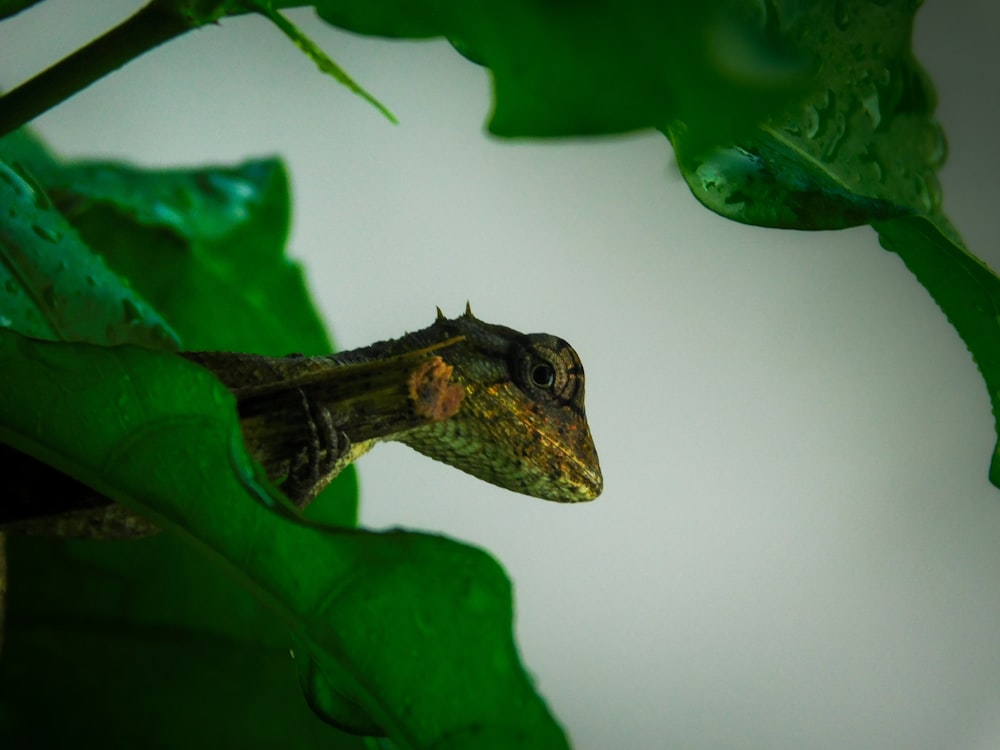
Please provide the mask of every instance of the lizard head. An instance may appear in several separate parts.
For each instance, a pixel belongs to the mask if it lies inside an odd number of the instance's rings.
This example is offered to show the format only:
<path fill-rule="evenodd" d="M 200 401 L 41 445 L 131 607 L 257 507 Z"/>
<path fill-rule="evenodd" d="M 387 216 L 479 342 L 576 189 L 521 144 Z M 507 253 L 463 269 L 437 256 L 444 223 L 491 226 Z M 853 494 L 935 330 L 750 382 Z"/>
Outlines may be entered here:
<path fill-rule="evenodd" d="M 454 380 L 466 390 L 456 416 L 399 435 L 396 439 L 437 460 L 441 460 L 479 478 L 514 491 L 558 502 L 577 502 L 595 499 L 603 489 L 603 479 L 584 409 L 584 371 L 576 351 L 564 340 L 547 334 L 523 334 L 509 328 L 480 321 L 467 309 L 464 315 L 450 321 L 440 314 L 434 325 L 421 332 L 439 340 L 462 338 L 436 352 L 454 369 Z"/>

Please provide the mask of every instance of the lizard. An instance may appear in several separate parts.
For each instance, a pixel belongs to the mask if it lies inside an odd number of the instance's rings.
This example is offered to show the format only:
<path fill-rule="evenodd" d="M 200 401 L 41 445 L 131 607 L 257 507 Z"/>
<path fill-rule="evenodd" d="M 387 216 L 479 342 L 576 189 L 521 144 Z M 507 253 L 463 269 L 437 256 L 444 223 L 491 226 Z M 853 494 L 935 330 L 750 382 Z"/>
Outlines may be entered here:
<path fill-rule="evenodd" d="M 546 334 L 527 334 L 476 319 L 468 305 L 464 314 L 450 320 L 439 310 L 432 326 L 397 338 L 329 356 L 269 358 L 247 355 L 237 364 L 230 353 L 190 352 L 181 355 L 211 370 L 237 397 L 241 426 L 248 448 L 270 476 L 284 476 L 283 491 L 302 508 L 343 469 L 383 440 L 397 441 L 486 481 L 520 493 L 558 502 L 590 501 L 600 495 L 604 483 L 584 407 L 584 371 L 578 355 L 565 340 Z M 431 388 L 434 398 L 424 399 L 440 412 L 432 418 L 378 421 L 371 406 L 349 417 L 343 405 L 351 399 L 330 399 L 323 389 L 333 372 L 357 374 L 363 392 L 373 392 L 373 384 L 396 364 L 423 353 L 433 353 L 443 361 L 444 372 L 456 381 L 445 386 L 434 381 L 436 361 L 414 371 L 411 377 Z M 410 395 L 421 405 L 411 383 Z"/>
<path fill-rule="evenodd" d="M 341 470 L 383 440 L 396 440 L 481 479 L 513 491 L 553 501 L 569 503 L 594 500 L 603 490 L 603 478 L 584 408 L 584 371 L 578 355 L 566 341 L 548 334 L 527 334 L 476 319 L 467 303 L 464 315 L 448 320 L 439 309 L 433 325 L 401 337 L 333 355 L 272 357 L 224 352 L 180 352 L 180 356 L 211 371 L 235 395 L 244 439 L 251 454 L 299 509 L 305 507 Z M 11 521 L 0 511 L 0 645 L 2 641 L 6 579 L 4 531 L 70 536 L 125 538 L 157 532 L 157 527 L 71 479 L 22 454 L 17 462 L 37 491 L 40 482 L 53 481 L 53 492 L 30 492 L 20 504 L 29 508 L 28 516 Z M 51 495 L 64 504 L 57 508 L 33 508 L 34 498 Z M 2 511 L 19 508 L 15 484 L 13 498 Z"/>
<path fill-rule="evenodd" d="M 432 325 L 402 337 L 335 354 L 311 357 L 296 354 L 280 357 L 225 352 L 183 351 L 178 355 L 211 371 L 236 397 L 243 437 L 249 451 L 298 508 L 304 508 L 346 467 L 382 441 L 397 441 L 486 481 L 520 493 L 558 502 L 594 500 L 603 490 L 603 478 L 584 408 L 584 371 L 578 355 L 566 341 L 546 333 L 524 334 L 502 325 L 489 324 L 475 317 L 468 304 L 463 315 L 448 320 L 439 309 Z M 154 531 L 92 491 L 76 510 L 64 504 L 73 501 L 64 480 L 50 495 L 65 503 L 58 508 L 33 509 L 30 497 L 20 518 L 0 515 L 0 529 L 71 536 L 132 536 Z M 78 531 L 68 522 L 53 529 L 46 516 L 79 517 Z M 27 484 L 37 486 L 43 466 L 37 467 Z"/>

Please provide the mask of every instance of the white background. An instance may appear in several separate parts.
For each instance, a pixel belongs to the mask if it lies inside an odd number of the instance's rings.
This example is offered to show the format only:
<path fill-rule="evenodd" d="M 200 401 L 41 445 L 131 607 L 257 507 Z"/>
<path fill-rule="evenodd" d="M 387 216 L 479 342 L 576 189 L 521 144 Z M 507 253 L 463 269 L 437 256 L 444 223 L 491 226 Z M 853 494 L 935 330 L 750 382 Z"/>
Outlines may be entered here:
<path fill-rule="evenodd" d="M 604 495 L 588 506 L 561 506 L 510 494 L 394 445 L 382 447 L 360 462 L 364 524 L 429 529 L 482 545 L 500 558 L 516 584 L 517 632 L 526 664 L 578 748 L 989 750 L 1000 746 L 1000 493 L 985 480 L 995 435 L 985 386 L 963 345 L 928 295 L 867 227 L 838 233 L 781 232 L 735 225 L 697 206 L 682 182 L 665 139 L 657 134 L 564 143 L 497 142 L 482 131 L 489 108 L 488 75 L 440 42 L 406 43 L 363 39 L 336 32 L 301 10 L 289 15 L 402 120 L 397 128 L 327 78 L 261 18 L 227 20 L 156 51 L 39 119 L 37 128 L 66 155 L 123 157 L 149 166 L 225 162 L 277 152 L 290 164 L 296 202 L 291 252 L 308 266 L 312 290 L 344 349 L 429 325 L 436 305 L 455 316 L 469 299 L 482 319 L 559 335 L 573 342 L 587 366 L 588 412 L 607 482 Z M 967 1 L 930 3 L 917 14 L 916 51 L 939 87 L 940 117 L 952 147 L 943 176 L 946 209 L 975 253 L 1000 268 L 995 226 L 999 189 L 998 5 Z M 0 86 L 8 89 L 126 15 L 137 2 L 50 2 L 0 26 Z"/>

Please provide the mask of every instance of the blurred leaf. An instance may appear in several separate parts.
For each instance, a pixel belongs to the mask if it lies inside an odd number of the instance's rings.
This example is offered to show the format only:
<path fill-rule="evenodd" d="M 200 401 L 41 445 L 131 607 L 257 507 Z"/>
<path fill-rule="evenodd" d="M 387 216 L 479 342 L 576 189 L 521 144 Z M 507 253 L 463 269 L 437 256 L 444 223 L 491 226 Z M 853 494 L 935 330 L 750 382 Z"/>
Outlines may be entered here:
<path fill-rule="evenodd" d="M 908 210 L 889 201 L 854 192 L 835 178 L 829 171 L 811 163 L 808 157 L 790 148 L 789 144 L 762 133 L 756 137 L 745 138 L 741 145 L 716 149 L 703 157 L 688 159 L 679 147 L 677 154 L 682 173 L 698 200 L 711 210 L 734 221 L 779 228 L 804 229 L 838 229 L 868 223 L 873 220 L 903 215 Z"/>
<path fill-rule="evenodd" d="M 275 723 L 283 728 L 285 745 L 358 747 L 358 740 L 301 718 L 303 706 L 286 693 L 294 666 L 311 707 L 328 721 L 356 732 L 388 732 L 400 747 L 566 747 L 565 738 L 530 684 L 513 646 L 510 583 L 489 555 L 438 537 L 396 532 L 381 535 L 305 522 L 263 478 L 245 453 L 232 396 L 209 372 L 171 354 L 144 349 L 42 342 L 0 329 L 0 368 L 5 374 L 0 410 L 0 441 L 29 453 L 168 529 L 152 539 L 126 543 L 11 538 L 11 607 L 7 657 L 0 664 L 0 738 L 15 742 L 55 705 L 72 704 L 63 724 L 46 727 L 46 741 L 97 744 L 183 746 L 216 746 L 219 736 L 241 738 L 241 744 L 268 746 Z M 237 340 L 251 350 L 288 345 L 301 351 L 327 346 L 297 269 L 281 253 L 288 222 L 285 174 L 275 162 L 254 162 L 232 170 L 148 173 L 109 164 L 62 165 L 24 140 L 15 144 L 23 167 L 36 167 L 62 208 L 119 272 L 135 276 L 137 287 L 160 306 L 183 337 L 223 348 Z M 353 474 L 331 486 L 335 508 L 319 514 L 347 523 L 354 522 Z M 211 715 L 213 732 L 192 732 L 195 721 Z M 249 719 L 239 708 L 249 705 L 262 707 Z M 79 257 L 95 258 L 78 238 Z"/>
<path fill-rule="evenodd" d="M 295 351 L 306 354 L 327 354 L 332 347 L 308 294 L 300 265 L 289 261 L 283 251 L 289 223 L 288 178 L 279 160 L 253 160 L 234 168 L 208 167 L 185 170 L 143 170 L 114 162 L 70 163 L 47 182 L 54 200 L 91 246 L 98 249 L 109 265 L 129 280 L 182 333 L 185 349 L 226 350 L 281 355 Z"/>
<path fill-rule="evenodd" d="M 253 160 L 236 167 L 207 167 L 191 169 L 144 170 L 117 162 L 81 162 L 59 165 L 35 151 L 32 164 L 47 177 L 46 184 L 56 203 L 90 246 L 99 249 L 106 262 L 156 306 L 183 338 L 185 349 L 240 351 L 272 355 L 329 353 L 334 350 L 308 292 L 301 266 L 289 260 L 283 251 L 289 225 L 289 199 L 287 173 L 278 159 Z M 345 525 L 356 525 L 358 503 L 352 466 L 310 506 L 310 516 Z"/>
<path fill-rule="evenodd" d="M 272 489 L 256 472 L 244 450 L 231 395 L 208 372 L 172 355 L 129 347 L 108 348 L 34 341 L 0 330 L 0 365 L 14 398 L 0 400 L 0 439 L 56 466 L 166 527 L 236 576 L 290 628 L 298 645 L 297 661 L 311 704 L 331 722 L 357 730 L 385 729 L 402 747 L 565 748 L 565 739 L 533 689 L 518 660 L 511 634 L 512 618 L 509 583 L 498 565 L 486 554 L 439 537 L 399 532 L 380 534 L 312 525 L 295 519 Z M 103 597 L 120 626 L 145 615 L 130 596 Z M 7 714 L 16 716 L 19 693 L 6 675 Z M 153 618 L 162 625 L 161 611 L 153 605 Z M 8 648 L 26 648 L 12 637 Z M 159 597 L 156 589 L 138 601 Z"/>
<path fill-rule="evenodd" d="M 0 141 L 0 205 L 7 207 L 0 215 L 0 325 L 40 338 L 68 341 L 97 341 L 111 345 L 129 342 L 152 347 L 174 349 L 178 346 L 177 336 L 151 307 L 82 242 L 77 233 L 51 204 L 43 188 L 32 175 L 30 167 L 6 150 Z"/>
<path fill-rule="evenodd" d="M 148 171 L 113 162 L 61 163 L 33 136 L 20 131 L 0 140 L 0 154 L 26 175 L 39 175 L 29 186 L 49 210 L 39 222 L 43 232 L 77 237 L 48 198 L 49 194 L 100 257 L 82 245 L 54 250 L 38 242 L 38 261 L 79 277 L 93 266 L 104 268 L 104 260 L 160 311 L 184 341 L 185 348 L 227 350 L 279 355 L 294 351 L 306 354 L 327 354 L 333 349 L 307 291 L 300 265 L 289 261 L 283 252 L 289 224 L 288 176 L 279 160 L 255 160 L 238 167 Z M 344 492 L 333 485 L 313 505 L 309 513 L 335 523 L 357 524 L 356 492 Z M 72 323 L 91 327 L 71 340 L 117 343 L 107 336 L 118 329 L 98 330 L 102 316 L 71 317 Z M 16 295 L 12 294 L 0 303 L 0 312 L 16 330 L 44 338 L 45 329 L 20 327 Z M 88 273 L 95 283 L 76 284 L 92 296 L 105 297 L 116 292 L 124 282 Z M 339 481 L 344 488 L 353 482 L 353 467 Z M 132 338 L 133 343 L 157 345 L 159 339 Z M 39 285 L 49 283 L 45 273 L 38 273 Z M 138 298 L 126 285 L 127 298 Z M 10 223 L 26 223 L 14 216 Z"/>
<path fill-rule="evenodd" d="M 47 148 L 33 132 L 27 129 L 23 129 L 11 133 L 0 139 L 0 158 L 12 165 L 20 165 L 23 169 L 28 169 L 40 182 L 44 182 L 60 165 Z"/>
<path fill-rule="evenodd" d="M 181 326 L 184 336 L 220 348 L 254 345 L 329 351 L 326 336 L 306 294 L 300 270 L 285 259 L 282 250 L 287 224 L 287 187 L 283 169 L 276 161 L 247 165 L 247 184 L 239 182 L 240 169 L 168 174 L 166 178 L 108 165 L 63 168 L 37 141 L 21 131 L 0 141 L 0 152 L 28 175 L 32 169 L 50 184 L 63 185 L 63 203 L 69 196 L 78 221 L 91 224 L 91 242 L 109 251 L 119 270 L 131 274 Z M 164 627 L 173 623 L 287 652 L 288 633 L 252 597 L 223 576 L 206 575 L 203 560 L 192 560 L 192 551 L 168 534 L 139 543 L 11 539 L 15 568 L 12 622 L 24 618 L 65 635 L 86 611 L 92 619 L 87 627 L 121 634 L 122 613 L 115 608 L 122 596 L 131 602 L 129 613 L 143 600 L 142 627 Z M 65 703 L 106 718 L 110 706 L 100 688 L 113 689 L 98 678 L 105 670 L 95 669 L 85 692 L 61 672 L 58 663 L 46 668 L 35 659 L 35 672 L 49 699 L 39 706 L 20 703 L 19 717 L 50 711 L 51 702 Z M 356 481 L 349 470 L 312 507 L 311 515 L 348 526 L 356 523 Z M 68 250 L 40 246 L 39 262 L 55 263 L 69 274 L 80 266 L 105 265 L 77 240 Z M 124 684 L 139 682 L 147 662 L 114 655 L 115 638 L 103 642 L 102 656 L 121 665 Z M 85 287 L 94 295 L 117 293 L 122 283 L 106 269 L 99 282 Z M 48 210 L 41 220 L 64 229 L 67 222 L 41 197 Z M 102 596 L 96 591 L 106 579 L 118 582 L 118 597 Z M 4 315 L 14 319 L 16 297 L 8 294 L 0 305 Z M 93 339 L 101 342 L 100 318 L 87 319 Z M 80 192 L 67 191 L 67 174 L 79 178 Z M 17 636 L 6 654 L 16 671 Z M 161 735 L 164 727 L 146 726 L 146 735 Z M 30 182 L 34 196 L 45 196 L 40 183 Z M 106 210 L 117 198 L 124 204 L 121 212 Z M 286 309 L 288 317 L 279 317 L 267 303 Z M 57 647 L 51 643 L 42 653 L 55 658 Z M 178 638 L 174 650 L 183 652 L 186 636 Z M 82 424 L 79 435 L 86 440 L 90 425 Z M 216 188 L 206 198 L 197 186 Z M 135 693 L 136 701 L 149 701 L 153 696 Z M 164 217 L 177 220 L 166 226 L 157 226 Z M 213 689 L 228 695 L 232 689 L 217 685 Z M 224 657 L 224 641 L 216 649 Z M 221 710 L 217 726 L 225 726 Z M 182 653 L 172 660 L 183 664 Z"/>

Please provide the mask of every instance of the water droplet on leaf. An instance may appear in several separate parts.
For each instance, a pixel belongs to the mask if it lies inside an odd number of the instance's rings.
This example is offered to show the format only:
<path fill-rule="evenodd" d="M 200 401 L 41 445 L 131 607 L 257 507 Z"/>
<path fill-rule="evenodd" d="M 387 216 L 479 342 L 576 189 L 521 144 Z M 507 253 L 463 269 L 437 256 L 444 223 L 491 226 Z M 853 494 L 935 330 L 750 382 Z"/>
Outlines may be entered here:
<path fill-rule="evenodd" d="M 215 172 L 208 175 L 205 182 L 209 186 L 213 189 L 230 197 L 245 200 L 252 198 L 256 195 L 257 191 L 256 186 L 245 180 Z"/>
<path fill-rule="evenodd" d="M 0 162 L 0 179 L 10 187 L 19 197 L 37 202 L 38 198 L 34 188 L 24 176 L 10 165 Z"/>
<path fill-rule="evenodd" d="M 940 182 L 933 170 L 923 170 L 916 178 L 918 185 L 918 192 L 922 205 L 924 205 L 927 211 L 934 211 L 940 208 L 942 197 Z"/>
<path fill-rule="evenodd" d="M 933 208 L 933 203 L 930 189 L 927 182 L 920 174 L 914 176 L 914 185 L 916 193 L 916 197 L 924 211 L 928 212 Z"/>
<path fill-rule="evenodd" d="M 809 138 L 815 138 L 820 129 L 821 119 L 818 110 L 814 107 L 810 106 L 806 106 L 803 111 L 803 116 L 802 131 L 805 136 Z"/>
<path fill-rule="evenodd" d="M 829 138 L 822 154 L 822 159 L 829 162 L 836 159 L 837 152 L 846 132 L 846 119 L 843 112 L 837 111 L 832 118 L 832 125 Z"/>
<path fill-rule="evenodd" d="M 881 115 L 878 91 L 873 87 L 862 91 L 860 95 L 861 104 L 864 111 L 872 123 L 872 128 L 878 128 L 881 121 Z"/>
<path fill-rule="evenodd" d="M 925 157 L 928 165 L 935 169 L 940 167 L 945 161 L 947 157 L 947 141 L 943 131 L 940 125 L 936 120 L 932 120 L 928 125 L 927 141 L 924 151 Z"/>

